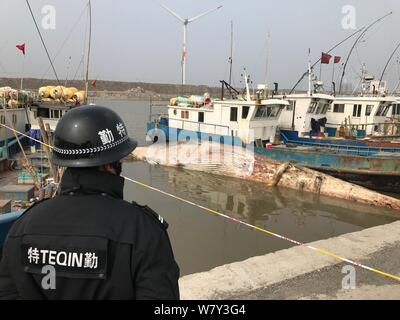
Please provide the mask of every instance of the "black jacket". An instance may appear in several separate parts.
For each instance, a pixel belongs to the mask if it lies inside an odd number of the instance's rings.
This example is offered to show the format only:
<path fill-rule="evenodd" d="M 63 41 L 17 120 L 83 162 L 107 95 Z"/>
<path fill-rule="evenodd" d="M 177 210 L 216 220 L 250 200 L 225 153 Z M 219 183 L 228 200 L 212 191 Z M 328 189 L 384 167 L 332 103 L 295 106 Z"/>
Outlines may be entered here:
<path fill-rule="evenodd" d="M 9 233 L 3 249 L 3 256 L 0 265 L 0 298 L 9 299 L 179 299 L 178 279 L 179 269 L 175 261 L 169 238 L 166 230 L 167 224 L 149 208 L 122 201 L 124 178 L 107 173 L 100 172 L 95 169 L 67 169 L 61 182 L 61 194 L 52 199 L 40 202 L 25 212 L 14 224 Z M 51 276 L 53 270 L 43 269 L 46 264 L 54 267 L 56 276 L 53 282 Z M 43 289 L 43 281 L 47 289 Z"/>

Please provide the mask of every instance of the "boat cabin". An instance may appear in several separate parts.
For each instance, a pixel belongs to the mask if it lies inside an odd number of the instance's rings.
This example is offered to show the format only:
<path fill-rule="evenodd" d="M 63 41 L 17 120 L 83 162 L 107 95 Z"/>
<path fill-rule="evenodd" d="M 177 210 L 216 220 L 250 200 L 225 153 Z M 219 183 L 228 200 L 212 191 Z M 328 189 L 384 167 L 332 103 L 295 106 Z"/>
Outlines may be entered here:
<path fill-rule="evenodd" d="M 184 103 L 180 103 L 168 106 L 168 127 L 220 136 L 230 136 L 240 138 L 243 143 L 247 144 L 261 140 L 264 144 L 268 142 L 273 143 L 275 139 L 276 132 L 281 114 L 282 110 L 290 104 L 286 101 L 279 99 L 253 100 L 247 100 L 234 99 L 230 100 L 215 100 L 207 104 L 200 105 Z"/>
<path fill-rule="evenodd" d="M 280 98 L 285 99 L 290 103 L 283 111 L 279 123 L 279 127 L 283 130 L 297 131 L 299 137 L 315 136 L 319 134 L 319 132 L 324 132 L 325 118 L 327 117 L 327 113 L 333 101 L 334 97 L 329 95 L 317 93 L 311 95 L 307 94 L 293 94 L 285 96 L 279 96 Z"/>
<path fill-rule="evenodd" d="M 41 117 L 44 123 L 49 125 L 52 132 L 54 131 L 56 127 L 58 122 L 62 117 L 70 108 L 69 106 L 62 103 L 58 103 L 52 102 L 54 103 L 38 103 L 32 104 L 28 110 L 28 116 L 31 123 L 32 130 L 40 130 L 37 118 Z"/>
<path fill-rule="evenodd" d="M 385 122 L 389 113 L 392 108 L 392 104 L 397 100 L 393 97 L 364 96 L 360 97 L 354 96 L 352 97 L 336 97 L 331 108 L 327 114 L 327 127 L 330 136 L 335 136 L 337 131 L 342 126 L 348 126 L 358 131 L 358 136 L 367 136 L 376 134 L 383 131 Z"/>

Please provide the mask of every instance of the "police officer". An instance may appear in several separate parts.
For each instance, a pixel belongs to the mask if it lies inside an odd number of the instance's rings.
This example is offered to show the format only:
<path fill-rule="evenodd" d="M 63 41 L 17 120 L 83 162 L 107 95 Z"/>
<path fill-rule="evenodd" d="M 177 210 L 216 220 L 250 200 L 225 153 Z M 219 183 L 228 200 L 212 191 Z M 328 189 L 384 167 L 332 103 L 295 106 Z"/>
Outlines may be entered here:
<path fill-rule="evenodd" d="M 7 237 L 0 266 L 0 298 L 9 299 L 179 299 L 178 279 L 179 269 L 175 261 L 167 231 L 167 223 L 148 207 L 129 203 L 123 200 L 124 179 L 120 177 L 121 167 L 121 159 L 129 154 L 137 146 L 137 142 L 129 138 L 126 127 L 120 117 L 110 109 L 99 106 L 82 106 L 66 113 L 57 125 L 54 138 L 53 163 L 59 166 L 67 167 L 61 181 L 59 194 L 50 200 L 41 201 L 26 211 L 14 224 Z"/>

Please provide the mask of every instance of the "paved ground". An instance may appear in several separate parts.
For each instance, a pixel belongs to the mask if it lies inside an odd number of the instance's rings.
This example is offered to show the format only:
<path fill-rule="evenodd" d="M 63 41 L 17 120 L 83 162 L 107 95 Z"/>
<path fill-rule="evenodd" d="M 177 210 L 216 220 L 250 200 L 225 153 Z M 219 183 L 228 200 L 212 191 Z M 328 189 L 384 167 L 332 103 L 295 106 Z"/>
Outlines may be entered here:
<path fill-rule="evenodd" d="M 344 263 L 339 263 L 339 264 L 321 269 L 278 283 L 244 296 L 239 295 L 234 298 L 241 299 L 400 299 L 400 282 L 361 268 L 355 266 L 355 289 L 342 289 L 343 278 L 349 273 L 342 273 L 343 267 L 349 264 Z M 366 259 L 363 259 L 357 262 L 400 276 L 400 241 L 375 253 Z M 345 280 L 345 286 L 350 283 Z"/>
<path fill-rule="evenodd" d="M 351 265 L 302 246 L 296 246 L 291 248 L 273 253 L 218 267 L 206 272 L 186 276 L 180 279 L 181 298 L 186 299 L 400 299 L 400 281 L 354 266 L 355 275 L 355 289 L 344 289 L 341 283 L 352 284 L 345 280 L 349 278 L 349 273 L 342 273 L 343 268 Z M 323 249 L 368 266 L 400 277 L 400 221 L 363 230 L 324 240 L 314 242 L 310 245 Z"/>

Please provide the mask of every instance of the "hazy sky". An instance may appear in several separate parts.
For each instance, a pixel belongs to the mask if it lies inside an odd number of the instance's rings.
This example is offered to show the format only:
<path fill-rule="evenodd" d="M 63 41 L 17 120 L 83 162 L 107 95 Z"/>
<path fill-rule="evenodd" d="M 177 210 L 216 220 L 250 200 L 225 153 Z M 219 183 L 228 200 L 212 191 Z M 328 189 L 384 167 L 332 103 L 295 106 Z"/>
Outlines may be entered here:
<path fill-rule="evenodd" d="M 342 28 L 343 6 L 351 5 L 355 7 L 356 28 L 358 29 L 392 10 L 394 14 L 368 32 L 363 43 L 358 46 L 351 59 L 348 68 L 348 80 L 355 80 L 363 62 L 369 71 L 379 77 L 386 61 L 400 39 L 400 1 L 396 0 L 318 0 L 282 0 L 278 1 L 260 0 L 204 0 L 200 1 L 188 0 L 113 0 L 92 0 L 92 42 L 90 78 L 114 80 L 171 83 L 180 83 L 181 75 L 180 63 L 182 36 L 182 24 L 157 4 L 165 4 L 183 17 L 191 17 L 219 5 L 223 8 L 188 25 L 187 74 L 187 83 L 215 85 L 222 79 L 227 79 L 229 74 L 228 60 L 230 48 L 230 20 L 234 22 L 234 83 L 240 86 L 240 77 L 243 67 L 247 68 L 255 83 L 265 81 L 267 48 L 269 47 L 268 83 L 279 82 L 281 87 L 290 87 L 306 67 L 309 47 L 313 60 L 319 58 L 321 52 L 328 49 L 355 31 Z M 3 31 L 0 35 L 0 76 L 20 76 L 23 68 L 23 57 L 14 46 L 19 43 L 26 42 L 26 55 L 24 65 L 24 75 L 32 77 L 55 77 L 51 71 L 46 74 L 49 64 L 26 4 L 25 0 L 0 0 L 0 16 Z M 53 5 L 56 11 L 56 29 L 41 30 L 52 57 L 59 53 L 55 61 L 55 66 L 60 79 L 73 78 L 79 65 L 84 49 L 87 21 L 86 0 L 29 0 L 40 26 L 43 15 L 41 11 L 44 5 Z M 396 61 L 400 55 L 399 49 L 386 75 L 393 87 L 399 77 L 399 67 Z M 334 51 L 335 55 L 346 56 L 355 38 Z M 322 67 L 325 80 L 330 81 L 332 69 L 331 65 Z M 82 79 L 83 71 L 81 66 L 75 78 Z M 269 46 L 267 39 L 268 31 L 270 35 Z M 319 66 L 315 72 L 319 75 Z"/>

